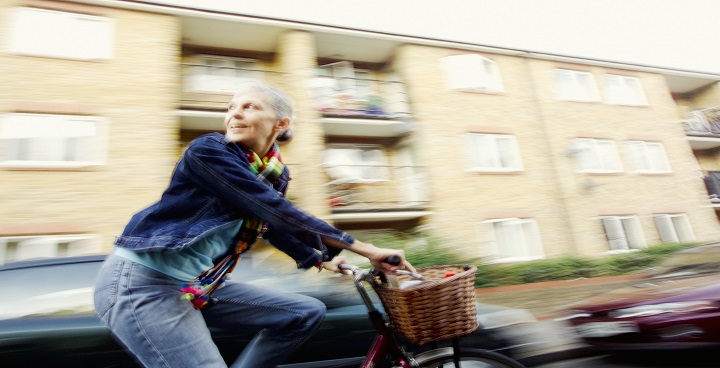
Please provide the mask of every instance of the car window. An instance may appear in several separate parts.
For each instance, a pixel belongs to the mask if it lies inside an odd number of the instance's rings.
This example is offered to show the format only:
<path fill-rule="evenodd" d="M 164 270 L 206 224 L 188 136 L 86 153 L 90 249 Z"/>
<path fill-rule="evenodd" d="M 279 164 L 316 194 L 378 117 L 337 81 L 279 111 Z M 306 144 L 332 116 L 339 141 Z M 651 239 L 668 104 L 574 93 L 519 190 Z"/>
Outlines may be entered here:
<path fill-rule="evenodd" d="M 84 262 L 53 265 L 48 265 L 40 267 L 35 266 L 18 269 L 9 269 L 0 271 L 0 281 L 7 296 L 0 300 L 0 319 L 20 318 L 62 314 L 67 315 L 90 315 L 94 313 L 93 298 L 92 292 L 96 274 L 102 262 Z"/>
<path fill-rule="evenodd" d="M 25 268 L 12 268 L 0 270 L 0 282 L 6 295 L 13 296 L 0 299 L 0 320 L 15 318 L 34 318 L 52 315 L 94 315 L 93 290 L 97 273 L 102 263 L 99 259 L 91 262 L 80 261 L 71 263 L 36 265 Z M 358 304 L 360 300 L 352 284 L 352 277 L 339 275 L 328 271 L 323 272 L 299 270 L 292 259 L 273 247 L 260 245 L 244 255 L 231 275 L 233 280 L 258 286 L 309 295 L 320 299 L 330 307 Z"/>

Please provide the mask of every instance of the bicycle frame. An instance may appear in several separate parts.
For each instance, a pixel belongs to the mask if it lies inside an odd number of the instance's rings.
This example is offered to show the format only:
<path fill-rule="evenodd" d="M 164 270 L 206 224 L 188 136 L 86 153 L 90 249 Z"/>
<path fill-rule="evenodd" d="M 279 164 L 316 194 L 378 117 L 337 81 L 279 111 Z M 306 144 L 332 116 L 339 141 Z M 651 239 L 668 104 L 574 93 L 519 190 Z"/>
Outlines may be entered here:
<path fill-rule="evenodd" d="M 373 368 L 381 366 L 385 357 L 389 355 L 393 360 L 394 366 L 405 368 L 412 368 L 417 366 L 412 358 L 397 341 L 394 333 L 385 320 L 384 314 L 375 307 L 368 293 L 362 282 L 372 283 L 377 274 L 373 271 L 362 271 L 355 267 L 350 268 L 354 274 L 359 271 L 359 274 L 355 275 L 353 282 L 364 303 L 368 309 L 368 317 L 376 330 L 377 334 L 360 368 Z"/>

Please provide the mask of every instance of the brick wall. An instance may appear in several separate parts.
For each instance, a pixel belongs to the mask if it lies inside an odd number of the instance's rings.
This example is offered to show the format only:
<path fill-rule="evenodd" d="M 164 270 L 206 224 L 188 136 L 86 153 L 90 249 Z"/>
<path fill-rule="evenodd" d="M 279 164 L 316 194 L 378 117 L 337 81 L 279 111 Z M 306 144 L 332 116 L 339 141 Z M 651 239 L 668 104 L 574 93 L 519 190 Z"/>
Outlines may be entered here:
<path fill-rule="evenodd" d="M 0 51 L 3 85 L 13 88 L 0 88 L 0 114 L 22 111 L 32 105 L 34 112 L 61 113 L 68 111 L 105 118 L 109 125 L 109 143 L 106 165 L 82 170 L 52 170 L 0 171 L 0 197 L 3 204 L 0 208 L 0 219 L 8 230 L 20 225 L 33 227 L 38 235 L 56 227 L 47 224 L 67 224 L 67 230 L 101 234 L 104 250 L 110 249 L 113 240 L 133 213 L 157 199 L 167 182 L 178 153 L 179 123 L 173 113 L 178 100 L 179 83 L 178 60 L 180 34 L 178 19 L 168 16 L 105 8 L 98 14 L 115 20 L 115 46 L 113 59 L 92 62 L 12 55 Z M 4 2 L 0 12 L 5 13 L 13 6 L 24 2 Z"/>

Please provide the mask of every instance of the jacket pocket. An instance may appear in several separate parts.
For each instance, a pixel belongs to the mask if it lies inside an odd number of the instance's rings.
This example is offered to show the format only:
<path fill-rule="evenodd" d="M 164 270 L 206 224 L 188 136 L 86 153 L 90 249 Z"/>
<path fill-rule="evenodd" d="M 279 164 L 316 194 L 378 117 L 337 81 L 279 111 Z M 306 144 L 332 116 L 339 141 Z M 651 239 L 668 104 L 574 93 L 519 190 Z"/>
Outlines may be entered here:
<path fill-rule="evenodd" d="M 123 260 L 118 259 L 111 263 L 106 263 L 99 272 L 94 293 L 94 302 L 96 310 L 96 314 L 102 319 L 105 320 L 105 316 L 110 309 L 114 306 L 117 300 L 121 271 L 124 264 Z"/>

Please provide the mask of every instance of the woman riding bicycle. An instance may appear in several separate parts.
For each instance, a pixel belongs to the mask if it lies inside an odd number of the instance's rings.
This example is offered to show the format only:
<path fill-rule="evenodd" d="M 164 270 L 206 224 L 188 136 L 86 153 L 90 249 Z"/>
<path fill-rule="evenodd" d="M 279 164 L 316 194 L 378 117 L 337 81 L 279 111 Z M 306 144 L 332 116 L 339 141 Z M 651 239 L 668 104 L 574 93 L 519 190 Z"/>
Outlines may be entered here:
<path fill-rule="evenodd" d="M 242 253 L 250 249 L 258 235 L 294 259 L 299 268 L 307 269 L 315 266 L 337 272 L 344 258 L 336 255 L 344 248 L 368 258 L 375 269 L 392 274 L 399 269 L 414 270 L 401 251 L 381 248 L 356 240 L 351 236 L 300 210 L 284 197 L 290 177 L 287 167 L 283 165 L 276 141 L 289 139 L 291 118 L 293 113 L 292 102 L 286 94 L 270 86 L 257 84 L 237 93 L 230 102 L 225 118 L 225 135 L 213 133 L 199 137 L 191 143 L 176 166 L 169 184 L 159 201 L 135 214 L 115 243 L 115 249 L 105 262 L 96 280 L 95 299 L 96 311 L 118 341 L 128 349 L 142 365 L 149 367 L 225 367 L 225 363 L 210 335 L 209 326 L 227 329 L 262 329 L 233 363 L 232 367 L 273 367 L 279 364 L 315 332 L 324 318 L 325 306 L 318 300 L 302 295 L 281 293 L 226 280 Z M 391 255 L 401 256 L 401 262 L 397 267 L 384 262 Z"/>

